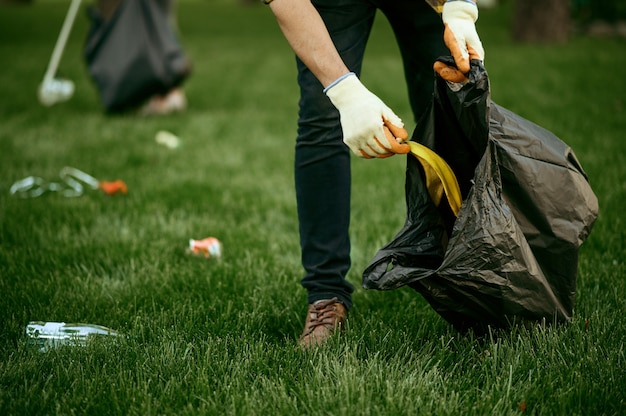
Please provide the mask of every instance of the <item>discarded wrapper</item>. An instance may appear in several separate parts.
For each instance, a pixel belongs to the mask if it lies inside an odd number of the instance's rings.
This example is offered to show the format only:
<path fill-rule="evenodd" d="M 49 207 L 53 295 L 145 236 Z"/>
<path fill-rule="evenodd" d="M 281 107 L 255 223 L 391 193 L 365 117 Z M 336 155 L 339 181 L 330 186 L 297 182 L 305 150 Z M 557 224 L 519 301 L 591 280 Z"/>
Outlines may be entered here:
<path fill-rule="evenodd" d="M 193 254 L 203 256 L 207 258 L 220 258 L 222 254 L 222 244 L 217 238 L 213 237 L 208 237 L 201 240 L 189 239 L 189 248 Z"/>
<path fill-rule="evenodd" d="M 180 146 L 180 140 L 177 136 L 170 132 L 163 130 L 156 132 L 155 141 L 159 144 L 163 145 L 171 149 L 174 149 Z"/>

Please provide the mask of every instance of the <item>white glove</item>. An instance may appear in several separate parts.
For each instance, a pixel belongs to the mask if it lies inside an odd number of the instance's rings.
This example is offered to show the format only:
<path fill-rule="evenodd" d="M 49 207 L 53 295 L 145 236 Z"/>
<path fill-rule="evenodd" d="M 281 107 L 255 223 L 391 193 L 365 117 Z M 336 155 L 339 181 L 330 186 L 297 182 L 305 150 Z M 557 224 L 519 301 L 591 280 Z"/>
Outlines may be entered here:
<path fill-rule="evenodd" d="M 403 130 L 403 123 L 397 115 L 363 85 L 355 74 L 351 73 L 330 86 L 325 91 L 334 106 L 339 110 L 344 142 L 356 156 L 367 158 L 388 156 L 392 150 L 383 127 L 386 122 Z M 393 135 L 401 140 L 406 139 Z"/>
<path fill-rule="evenodd" d="M 481 42 L 475 27 L 475 23 L 478 18 L 478 8 L 475 3 L 467 0 L 447 1 L 443 6 L 442 19 L 446 27 L 444 38 L 446 44 L 455 60 L 457 67 L 464 73 L 469 72 L 470 66 L 470 54 L 473 58 L 484 60 L 484 50 Z"/>

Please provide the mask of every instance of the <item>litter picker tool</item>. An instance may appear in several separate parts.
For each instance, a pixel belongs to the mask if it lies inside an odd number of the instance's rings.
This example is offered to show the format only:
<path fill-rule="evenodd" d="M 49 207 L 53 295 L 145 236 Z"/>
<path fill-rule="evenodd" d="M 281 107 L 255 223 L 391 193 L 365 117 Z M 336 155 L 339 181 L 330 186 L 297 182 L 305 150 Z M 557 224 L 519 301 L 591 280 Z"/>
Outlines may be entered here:
<path fill-rule="evenodd" d="M 38 97 L 41 104 L 45 106 L 51 106 L 57 103 L 69 100 L 73 95 L 75 88 L 74 83 L 70 80 L 55 78 L 56 73 L 68 38 L 72 28 L 81 0 L 72 0 L 67 13 L 62 27 L 45 74 L 43 80 L 38 89 Z"/>

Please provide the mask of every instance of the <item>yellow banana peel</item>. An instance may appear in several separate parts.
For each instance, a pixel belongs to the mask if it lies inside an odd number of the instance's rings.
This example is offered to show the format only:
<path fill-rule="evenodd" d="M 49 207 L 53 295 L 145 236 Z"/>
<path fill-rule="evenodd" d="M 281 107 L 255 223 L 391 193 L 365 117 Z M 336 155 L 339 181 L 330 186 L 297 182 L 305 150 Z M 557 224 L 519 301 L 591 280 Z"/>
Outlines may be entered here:
<path fill-rule="evenodd" d="M 436 206 L 438 207 L 444 194 L 446 195 L 449 205 L 456 217 L 462 204 L 462 199 L 459 185 L 455 175 L 449 165 L 438 155 L 434 151 L 423 145 L 412 141 L 408 142 L 411 149 L 411 153 L 416 157 L 423 167 L 426 178 L 426 183 L 429 194 Z"/>

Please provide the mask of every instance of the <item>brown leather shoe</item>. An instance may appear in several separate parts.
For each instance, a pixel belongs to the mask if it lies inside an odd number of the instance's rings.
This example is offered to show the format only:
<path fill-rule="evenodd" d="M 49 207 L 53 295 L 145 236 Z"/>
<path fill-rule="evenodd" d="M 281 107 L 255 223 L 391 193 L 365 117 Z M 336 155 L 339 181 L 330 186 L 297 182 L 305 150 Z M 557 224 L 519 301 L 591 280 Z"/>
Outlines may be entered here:
<path fill-rule="evenodd" d="M 347 317 L 347 311 L 344 305 L 339 302 L 337 298 L 333 298 L 328 300 L 321 300 L 309 305 L 308 313 L 303 332 L 298 342 L 301 347 L 306 349 L 312 346 L 318 346 L 331 337 L 335 330 L 343 330 Z"/>

